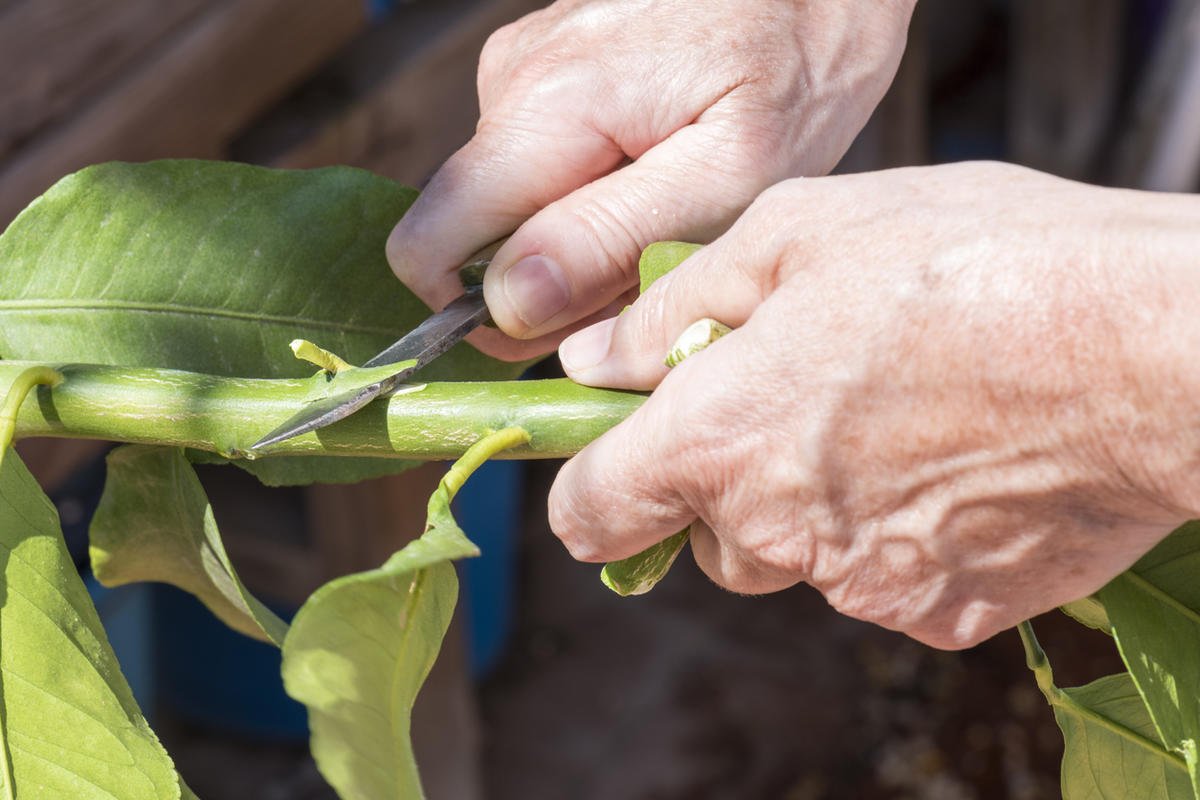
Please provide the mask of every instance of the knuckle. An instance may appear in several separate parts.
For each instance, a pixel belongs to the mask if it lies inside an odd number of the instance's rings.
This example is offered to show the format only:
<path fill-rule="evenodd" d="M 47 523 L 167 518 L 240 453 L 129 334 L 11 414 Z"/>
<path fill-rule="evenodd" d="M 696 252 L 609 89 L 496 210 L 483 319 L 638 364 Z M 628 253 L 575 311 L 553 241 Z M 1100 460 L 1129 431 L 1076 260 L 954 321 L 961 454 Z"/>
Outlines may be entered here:
<path fill-rule="evenodd" d="M 577 249 L 581 252 L 592 252 L 598 254 L 591 274 L 583 276 L 590 289 L 607 299 L 628 290 L 636 277 L 637 261 L 643 247 L 649 243 L 651 237 L 630 217 L 636 217 L 622 200 L 607 197 L 593 198 L 568 210 L 565 220 L 557 220 L 550 224 L 567 223 L 563 227 L 576 229 L 588 246 Z"/>
<path fill-rule="evenodd" d="M 414 261 L 408 257 L 409 249 L 403 221 L 394 227 L 387 240 L 385 248 L 386 257 L 392 270 L 397 277 L 407 285 L 417 278 L 417 273 L 414 267 Z"/>

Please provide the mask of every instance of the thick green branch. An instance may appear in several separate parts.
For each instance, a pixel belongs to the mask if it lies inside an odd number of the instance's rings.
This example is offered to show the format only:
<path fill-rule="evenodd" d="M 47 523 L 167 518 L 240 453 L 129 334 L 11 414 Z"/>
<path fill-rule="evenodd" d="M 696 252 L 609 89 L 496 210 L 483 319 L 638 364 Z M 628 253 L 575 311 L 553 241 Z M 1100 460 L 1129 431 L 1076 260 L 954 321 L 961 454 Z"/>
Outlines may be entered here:
<path fill-rule="evenodd" d="M 528 430 L 531 441 L 502 453 L 501 458 L 551 458 L 571 455 L 635 410 L 645 399 L 636 393 L 588 388 L 560 378 L 555 380 L 472 383 L 430 383 L 423 389 L 379 401 L 329 428 L 285 441 L 263 453 L 393 457 L 435 460 L 457 458 L 488 432 L 514 426 Z M 122 368 L 93 365 L 51 365 L 67 379 L 54 389 L 41 391 L 22 406 L 16 418 L 16 437 L 45 436 L 88 438 L 190 447 L 235 456 L 299 408 L 311 384 L 298 380 L 237 379 L 162 369 Z M 0 361 L 0 396 L 4 395 L 22 372 L 36 364 Z"/>

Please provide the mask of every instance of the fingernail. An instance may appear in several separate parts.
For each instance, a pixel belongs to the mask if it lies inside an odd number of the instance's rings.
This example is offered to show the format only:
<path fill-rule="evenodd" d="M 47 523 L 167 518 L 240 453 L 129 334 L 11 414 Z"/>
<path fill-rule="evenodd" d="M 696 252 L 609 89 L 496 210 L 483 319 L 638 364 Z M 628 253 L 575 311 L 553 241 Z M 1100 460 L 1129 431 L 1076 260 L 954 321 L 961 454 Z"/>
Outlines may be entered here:
<path fill-rule="evenodd" d="M 559 356 L 565 370 L 569 372 L 581 373 L 596 366 L 606 358 L 610 350 L 613 331 L 616 321 L 614 317 L 596 324 L 575 333 L 563 341 L 559 348 Z"/>
<path fill-rule="evenodd" d="M 542 255 L 532 255 L 521 259 L 504 274 L 503 281 L 504 293 L 514 312 L 526 326 L 532 329 L 544 323 L 567 306 L 570 298 L 570 290 L 564 272 L 555 261 Z"/>

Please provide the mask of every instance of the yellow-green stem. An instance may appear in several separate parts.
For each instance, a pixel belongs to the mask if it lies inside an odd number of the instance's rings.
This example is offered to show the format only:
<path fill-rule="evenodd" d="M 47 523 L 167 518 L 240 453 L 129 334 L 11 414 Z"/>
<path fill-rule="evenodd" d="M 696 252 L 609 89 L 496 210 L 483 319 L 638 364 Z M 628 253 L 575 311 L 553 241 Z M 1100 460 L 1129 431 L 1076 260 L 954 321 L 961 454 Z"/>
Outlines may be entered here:
<path fill-rule="evenodd" d="M 20 372 L 10 384 L 3 403 L 0 407 L 0 466 L 3 462 L 4 454 L 12 443 L 15 435 L 17 414 L 27 395 L 38 385 L 55 386 L 63 381 L 62 374 L 47 366 L 31 366 Z"/>

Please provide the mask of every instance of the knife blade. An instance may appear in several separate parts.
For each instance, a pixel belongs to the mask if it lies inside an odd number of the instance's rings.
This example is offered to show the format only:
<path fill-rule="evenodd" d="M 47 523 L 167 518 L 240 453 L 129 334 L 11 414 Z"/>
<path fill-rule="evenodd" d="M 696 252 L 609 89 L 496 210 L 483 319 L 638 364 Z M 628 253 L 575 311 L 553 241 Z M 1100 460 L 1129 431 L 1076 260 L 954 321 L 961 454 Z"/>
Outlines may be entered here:
<path fill-rule="evenodd" d="M 362 367 L 376 367 L 415 359 L 416 363 L 366 386 L 310 402 L 293 416 L 252 445 L 249 450 L 257 450 L 326 426 L 345 418 L 378 397 L 385 397 L 415 373 L 448 350 L 481 324 L 490 320 L 490 315 L 484 302 L 482 286 L 473 286 L 393 344 L 364 363 Z"/>

